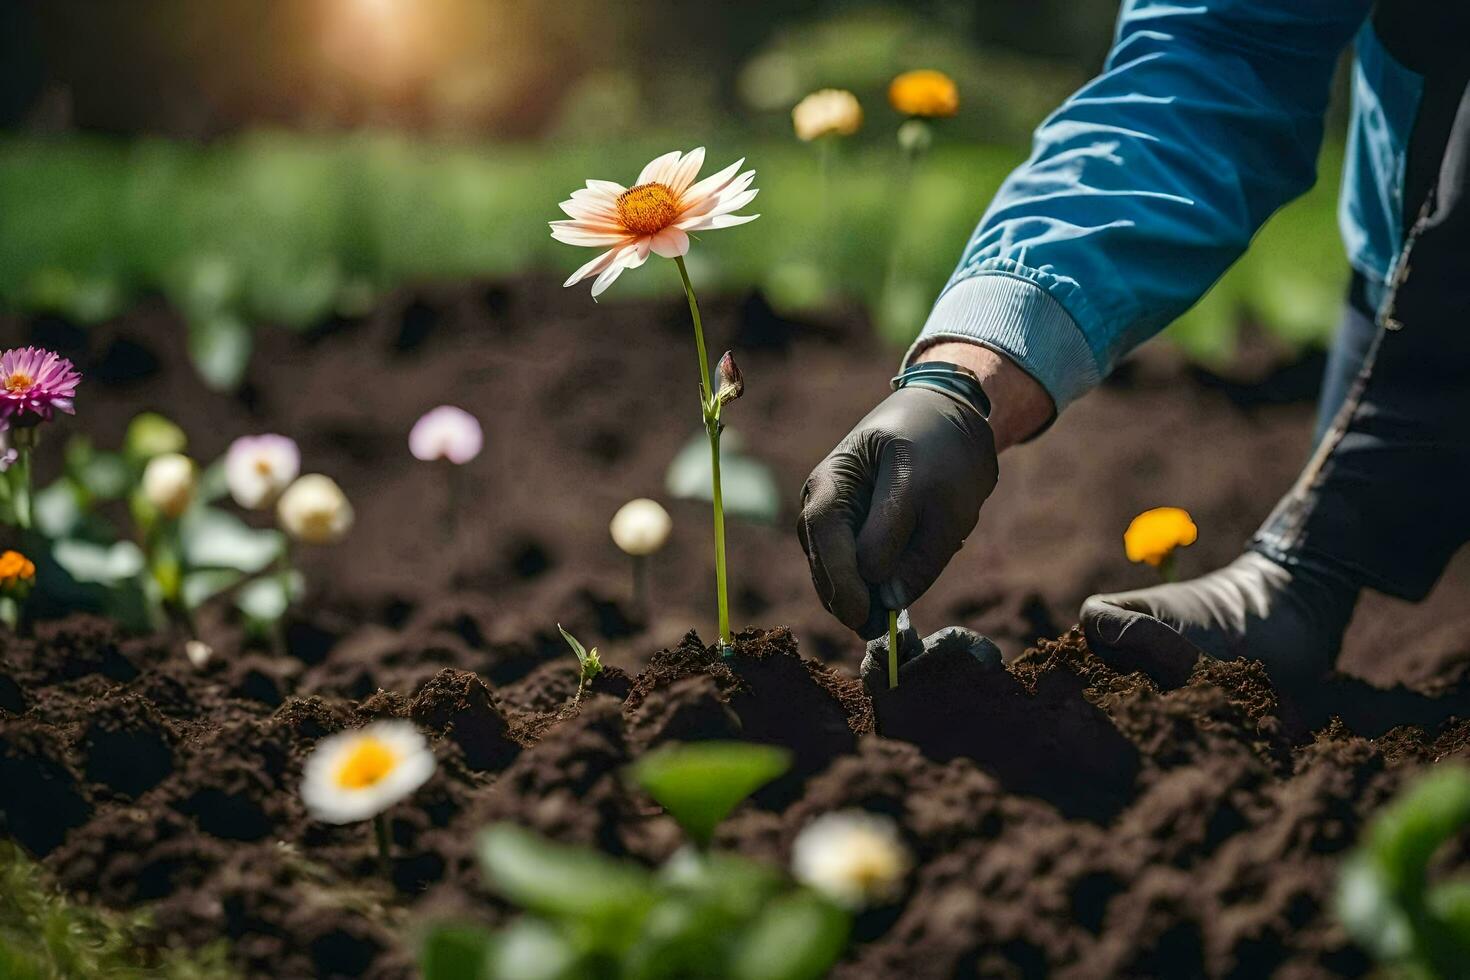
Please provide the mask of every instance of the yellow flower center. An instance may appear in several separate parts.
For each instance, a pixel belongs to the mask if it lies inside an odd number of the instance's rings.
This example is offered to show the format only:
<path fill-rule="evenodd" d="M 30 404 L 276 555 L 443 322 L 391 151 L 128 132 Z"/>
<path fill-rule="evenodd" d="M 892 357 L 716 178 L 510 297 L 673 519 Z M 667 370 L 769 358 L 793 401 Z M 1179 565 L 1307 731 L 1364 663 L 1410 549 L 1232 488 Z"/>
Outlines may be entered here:
<path fill-rule="evenodd" d="M 17 394 L 27 391 L 34 385 L 34 379 L 29 375 L 21 371 L 16 371 L 6 378 L 4 385 L 5 389 L 8 393 Z"/>
<path fill-rule="evenodd" d="M 399 761 L 397 755 L 389 746 L 374 738 L 362 738 L 351 750 L 336 773 L 336 782 L 340 788 L 352 790 L 363 789 L 375 785 L 391 773 Z"/>
<path fill-rule="evenodd" d="M 261 476 L 271 476 L 273 472 L 271 460 L 264 456 L 259 456 L 254 462 L 254 468 Z"/>
<path fill-rule="evenodd" d="M 616 203 L 619 219 L 628 230 L 641 235 L 655 234 L 672 224 L 678 215 L 678 202 L 672 190 L 664 184 L 655 182 L 635 186 L 620 194 Z"/>

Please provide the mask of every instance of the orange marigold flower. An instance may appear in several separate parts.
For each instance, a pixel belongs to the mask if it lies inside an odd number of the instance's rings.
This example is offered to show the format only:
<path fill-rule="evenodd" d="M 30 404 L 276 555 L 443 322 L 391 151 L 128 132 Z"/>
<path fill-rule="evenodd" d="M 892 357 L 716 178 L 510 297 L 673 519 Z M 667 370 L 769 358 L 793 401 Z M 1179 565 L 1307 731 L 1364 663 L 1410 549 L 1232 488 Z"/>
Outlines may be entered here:
<path fill-rule="evenodd" d="M 1145 511 L 1133 519 L 1124 535 L 1125 548 L 1128 559 L 1134 562 L 1143 562 L 1155 567 L 1161 566 L 1176 548 L 1190 545 L 1196 541 L 1198 530 L 1187 511 L 1176 507 L 1160 507 Z"/>
<path fill-rule="evenodd" d="M 35 564 L 19 552 L 12 550 L 6 550 L 0 556 L 0 594 L 11 595 L 24 595 L 35 582 Z"/>
<path fill-rule="evenodd" d="M 940 71 L 929 69 L 920 69 L 902 73 L 892 80 L 889 89 L 889 100 L 894 109 L 905 115 L 919 117 L 951 117 L 957 113 L 959 106 L 958 88 L 952 78 Z"/>

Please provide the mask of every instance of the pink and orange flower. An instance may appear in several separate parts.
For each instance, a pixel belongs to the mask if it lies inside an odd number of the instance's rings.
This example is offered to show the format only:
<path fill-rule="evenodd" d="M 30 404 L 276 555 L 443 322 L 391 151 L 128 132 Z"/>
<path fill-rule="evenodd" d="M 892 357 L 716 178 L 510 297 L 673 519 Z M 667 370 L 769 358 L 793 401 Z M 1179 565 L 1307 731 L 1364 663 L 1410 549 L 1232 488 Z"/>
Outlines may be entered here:
<path fill-rule="evenodd" d="M 74 398 L 81 376 L 74 368 L 71 361 L 52 352 L 36 347 L 7 349 L 0 357 L 0 429 L 50 420 L 56 410 L 74 415 Z"/>
<path fill-rule="evenodd" d="M 702 147 L 687 153 L 672 150 L 646 165 L 631 188 L 605 180 L 590 180 L 559 206 L 571 219 L 550 222 L 553 239 L 572 245 L 606 248 L 604 252 L 577 270 L 564 284 L 568 287 L 593 276 L 592 297 L 600 296 L 625 270 L 641 267 L 651 253 L 666 258 L 680 258 L 690 250 L 690 233 L 736 226 L 753 220 L 760 215 L 738 215 L 733 213 L 751 202 L 759 192 L 751 186 L 756 171 L 739 172 L 743 159 L 696 183 L 706 153 Z"/>

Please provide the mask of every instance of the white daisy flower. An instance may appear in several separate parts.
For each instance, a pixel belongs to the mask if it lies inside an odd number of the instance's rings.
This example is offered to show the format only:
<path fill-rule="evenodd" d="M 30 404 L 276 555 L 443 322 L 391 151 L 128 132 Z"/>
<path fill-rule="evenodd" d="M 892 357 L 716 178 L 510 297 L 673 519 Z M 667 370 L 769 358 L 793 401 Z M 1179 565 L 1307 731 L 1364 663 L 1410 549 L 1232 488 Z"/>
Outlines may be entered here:
<path fill-rule="evenodd" d="M 897 825 L 889 818 L 857 810 L 847 810 L 822 815 L 809 823 L 798 835 L 793 844 L 792 871 L 798 880 L 844 906 L 857 908 L 896 897 L 912 864 L 911 855 L 899 837 Z"/>
<path fill-rule="evenodd" d="M 667 258 L 683 257 L 690 248 L 689 233 L 735 226 L 752 221 L 760 215 L 737 215 L 733 213 L 751 202 L 759 191 L 750 187 L 756 171 L 739 172 L 743 159 L 701 181 L 694 182 L 706 157 L 703 146 L 685 154 L 674 150 L 655 159 L 644 168 L 631 188 L 606 180 L 591 180 L 558 206 L 572 219 L 550 222 L 553 238 L 567 244 L 608 249 L 567 278 L 566 287 L 595 276 L 590 294 L 595 298 L 611 285 L 625 269 L 639 268 L 651 253 Z"/>
<path fill-rule="evenodd" d="M 225 476 L 228 489 L 235 502 L 244 509 L 255 510 L 270 506 L 296 478 L 300 470 L 300 453 L 295 441 L 283 435 L 265 434 L 238 438 L 230 446 L 225 459 Z"/>
<path fill-rule="evenodd" d="M 436 761 L 423 736 L 412 723 L 402 721 L 379 721 L 357 730 L 337 734 L 321 740 L 305 763 L 300 794 L 312 818 L 330 823 L 344 824 L 373 818 L 421 787 L 435 771 Z"/>

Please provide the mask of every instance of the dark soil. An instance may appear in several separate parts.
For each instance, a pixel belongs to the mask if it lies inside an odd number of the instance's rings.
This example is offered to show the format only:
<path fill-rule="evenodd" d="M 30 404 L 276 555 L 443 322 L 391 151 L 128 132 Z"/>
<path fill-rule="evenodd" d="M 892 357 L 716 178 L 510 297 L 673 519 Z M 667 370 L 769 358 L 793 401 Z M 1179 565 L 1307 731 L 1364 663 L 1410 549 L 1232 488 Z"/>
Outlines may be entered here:
<path fill-rule="evenodd" d="M 128 637 L 84 614 L 39 623 L 34 638 L 0 645 L 0 818 L 71 893 L 113 906 L 151 908 L 161 937 L 189 946 L 224 936 L 250 976 L 408 976 L 417 924 L 448 913 L 499 921 L 506 913 L 482 888 L 472 852 L 475 829 L 504 818 L 559 838 L 656 863 L 681 843 L 674 823 L 618 776 L 635 755 L 670 740 L 742 737 L 791 747 L 796 766 L 720 829 L 720 844 L 778 862 L 812 816 L 850 806 L 893 815 L 919 862 L 900 901 L 864 914 L 840 977 L 1359 975 L 1369 965 L 1327 912 L 1337 864 L 1372 812 L 1425 763 L 1470 756 L 1470 723 L 1445 717 L 1470 702 L 1455 681 L 1467 660 L 1461 565 L 1417 611 L 1374 600 L 1361 611 L 1344 665 L 1373 680 L 1440 684 L 1439 700 L 1336 678 L 1304 700 L 1284 702 L 1255 663 L 1204 663 L 1176 690 L 1108 669 L 1067 626 L 1086 592 L 1147 581 L 1121 559 L 1120 532 L 1134 511 L 1165 502 L 1189 507 L 1203 529 L 1185 570 L 1225 562 L 1293 476 L 1308 439 L 1310 408 L 1296 401 L 1238 407 L 1228 385 L 1188 378 L 1167 356 L 1151 356 L 1067 415 L 1046 438 L 1007 455 L 1001 487 L 956 569 L 913 612 L 922 633 L 954 621 L 990 632 L 1013 659 L 1003 672 L 938 661 L 873 705 L 852 675 L 861 651 L 816 605 L 790 530 L 731 523 L 733 593 L 739 622 L 792 628 L 744 631 L 730 661 L 686 631 L 712 615 L 706 507 L 674 502 L 675 538 L 652 566 L 652 611 L 630 608 L 626 567 L 607 539 L 606 520 L 630 495 L 660 496 L 663 466 L 699 423 L 669 410 L 686 402 L 692 356 L 678 304 L 593 305 L 543 284 L 434 290 L 300 337 L 268 332 L 240 397 L 205 394 L 183 361 L 177 319 L 154 308 L 86 333 L 52 321 L 4 324 L 7 337 L 59 346 L 110 379 L 85 387 L 78 421 L 106 447 L 141 407 L 178 417 L 205 459 L 247 431 L 285 431 L 301 440 L 307 468 L 338 477 L 358 508 L 358 527 L 344 545 L 303 557 L 315 596 L 289 625 L 286 656 L 247 648 L 227 609 L 200 616 L 218 657 L 198 672 L 173 636 Z M 854 320 L 785 324 L 756 301 L 710 307 L 713 346 L 737 348 L 749 386 L 730 421 L 774 467 L 790 507 L 806 471 L 881 391 L 892 361 Z M 431 735 L 441 765 L 429 784 L 394 812 L 393 886 L 378 884 L 366 825 L 335 827 L 307 820 L 296 792 L 303 758 L 321 736 L 380 717 L 410 717 Z M 455 537 L 442 535 L 440 474 L 407 456 L 405 432 L 420 412 L 445 400 L 465 405 L 486 421 L 487 444 Z M 558 620 L 613 663 L 575 706 L 575 663 L 555 629 Z M 117 367 L 143 350 L 146 371 Z"/>

